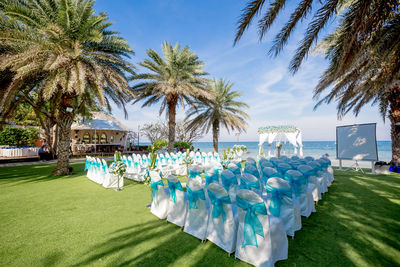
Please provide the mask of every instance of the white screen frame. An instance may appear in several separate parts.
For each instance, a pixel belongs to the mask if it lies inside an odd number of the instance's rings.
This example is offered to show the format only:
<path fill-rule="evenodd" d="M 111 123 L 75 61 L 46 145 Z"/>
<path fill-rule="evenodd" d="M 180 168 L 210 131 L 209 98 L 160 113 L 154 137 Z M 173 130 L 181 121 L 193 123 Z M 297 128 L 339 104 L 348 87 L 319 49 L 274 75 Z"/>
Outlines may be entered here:
<path fill-rule="evenodd" d="M 349 160 L 362 161 L 366 161 L 377 162 L 378 160 L 378 151 L 377 147 L 376 130 L 376 123 L 366 123 L 362 124 L 357 124 L 349 125 L 337 126 L 336 129 L 336 158 L 340 160 Z M 338 134 L 339 128 L 348 127 L 363 126 L 365 125 L 373 125 L 374 129 L 373 133 L 374 137 L 376 154 L 376 158 L 374 159 L 368 158 L 370 159 L 361 159 L 357 160 L 353 158 L 341 157 L 339 157 L 339 145 Z"/>

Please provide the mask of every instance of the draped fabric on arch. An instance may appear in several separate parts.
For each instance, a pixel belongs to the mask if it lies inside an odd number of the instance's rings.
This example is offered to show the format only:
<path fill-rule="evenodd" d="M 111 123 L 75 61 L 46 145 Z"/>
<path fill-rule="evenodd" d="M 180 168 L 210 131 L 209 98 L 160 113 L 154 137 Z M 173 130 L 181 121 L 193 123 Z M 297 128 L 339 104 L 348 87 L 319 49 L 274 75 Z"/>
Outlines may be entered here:
<path fill-rule="evenodd" d="M 302 136 L 301 131 L 297 128 L 293 126 L 273 126 L 270 128 L 277 128 L 281 127 L 283 128 L 287 127 L 288 131 L 283 130 L 281 129 L 274 132 L 274 130 L 270 130 L 266 132 L 261 132 L 262 128 L 259 129 L 259 152 L 261 152 L 262 147 L 265 142 L 269 143 L 268 144 L 268 157 L 271 157 L 271 145 L 275 140 L 282 141 L 282 139 L 284 139 L 294 146 L 294 154 L 301 156 L 303 156 L 302 141 Z M 299 154 L 298 152 L 298 147 L 299 149 Z"/>
<path fill-rule="evenodd" d="M 302 157 L 303 155 L 303 150 L 302 137 L 302 133 L 299 131 L 297 135 L 296 140 L 299 145 L 300 149 L 299 156 Z"/>

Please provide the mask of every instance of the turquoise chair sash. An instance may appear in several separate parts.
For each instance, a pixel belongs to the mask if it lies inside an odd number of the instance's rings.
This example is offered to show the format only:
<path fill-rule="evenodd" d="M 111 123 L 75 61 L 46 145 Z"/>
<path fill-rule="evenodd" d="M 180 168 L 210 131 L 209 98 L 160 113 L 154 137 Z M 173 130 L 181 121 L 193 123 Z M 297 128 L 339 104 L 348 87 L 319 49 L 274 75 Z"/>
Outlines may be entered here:
<path fill-rule="evenodd" d="M 200 176 L 201 178 L 200 172 L 198 171 L 189 170 L 189 178 L 197 178 L 195 177 Z"/>
<path fill-rule="evenodd" d="M 176 190 L 184 191 L 183 190 L 182 186 L 180 182 L 181 181 L 173 182 L 172 182 L 168 180 L 168 186 L 170 190 L 170 196 L 174 203 L 176 202 Z"/>
<path fill-rule="evenodd" d="M 208 191 L 208 195 L 213 206 L 212 213 L 212 217 L 215 218 L 216 218 L 222 215 L 223 221 L 225 221 L 226 217 L 226 215 L 223 209 L 223 204 L 231 204 L 231 201 L 229 195 L 225 196 L 217 196 L 212 192 L 209 189 Z"/>
<path fill-rule="evenodd" d="M 88 159 L 87 161 L 86 159 L 84 171 L 88 170 L 89 164 L 90 164 Z"/>
<path fill-rule="evenodd" d="M 244 170 L 245 173 L 248 173 L 253 175 L 258 178 L 259 178 L 260 175 L 256 167 L 255 167 L 251 165 L 249 166 L 247 166 Z"/>
<path fill-rule="evenodd" d="M 268 184 L 266 184 L 265 187 L 266 192 L 271 195 L 269 209 L 272 215 L 276 216 L 274 217 L 279 217 L 280 215 L 280 209 L 282 198 L 285 196 L 292 197 L 292 194 L 291 189 L 285 188 L 275 188 Z"/>
<path fill-rule="evenodd" d="M 211 175 L 210 176 L 207 172 L 205 173 L 206 187 L 211 183 L 214 182 L 219 183 L 219 181 L 218 177 L 219 177 L 217 172 L 216 172 Z"/>
<path fill-rule="evenodd" d="M 160 180 L 156 182 L 151 182 L 150 186 L 152 189 L 152 198 L 154 199 L 156 195 L 156 194 L 158 191 L 158 186 L 161 185 L 159 186 L 164 186 L 163 182 L 161 181 L 163 180 Z"/>
<path fill-rule="evenodd" d="M 203 189 L 195 190 L 194 191 L 188 186 L 186 186 L 187 190 L 187 196 L 189 204 L 189 209 L 198 209 L 197 205 L 197 201 L 199 198 L 203 200 L 205 200 L 205 196 L 204 191 Z"/>
<path fill-rule="evenodd" d="M 255 188 L 256 189 L 260 189 L 260 185 L 258 181 L 247 182 L 243 179 L 241 177 L 240 182 L 240 189 L 246 189 L 251 190 Z"/>
<path fill-rule="evenodd" d="M 256 213 L 264 215 L 267 215 L 267 210 L 264 202 L 254 203 L 256 204 L 251 204 L 247 201 L 237 196 L 236 201 L 237 206 L 241 208 L 246 212 L 244 224 L 244 236 L 242 244 L 242 248 L 248 245 L 250 245 L 258 247 L 256 235 L 264 237 L 263 227 L 261 223 L 256 214 Z"/>
<path fill-rule="evenodd" d="M 303 186 L 305 184 L 304 181 L 304 176 L 302 177 L 294 177 L 291 175 L 287 173 L 286 173 L 284 177 L 285 180 L 289 181 L 289 183 L 295 196 L 298 197 L 301 195 Z"/>
<path fill-rule="evenodd" d="M 226 191 L 228 192 L 231 185 L 234 184 L 238 184 L 236 176 L 234 175 L 231 177 L 227 177 L 223 175 L 221 175 L 221 178 L 222 184 Z"/>

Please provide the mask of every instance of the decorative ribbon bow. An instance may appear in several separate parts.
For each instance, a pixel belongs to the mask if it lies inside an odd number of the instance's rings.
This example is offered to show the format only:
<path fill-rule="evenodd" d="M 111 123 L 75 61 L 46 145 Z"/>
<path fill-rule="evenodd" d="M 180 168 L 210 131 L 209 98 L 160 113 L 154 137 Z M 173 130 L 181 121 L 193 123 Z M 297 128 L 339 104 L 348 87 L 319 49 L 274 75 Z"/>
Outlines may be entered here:
<path fill-rule="evenodd" d="M 268 184 L 266 184 L 265 187 L 266 192 L 271 195 L 269 209 L 272 215 L 276 216 L 274 217 L 279 217 L 280 215 L 280 209 L 282 198 L 287 195 L 290 199 L 292 197 L 292 193 L 290 189 L 286 188 L 275 188 Z"/>
<path fill-rule="evenodd" d="M 304 183 L 303 179 L 299 178 L 295 178 L 288 174 L 285 174 L 284 179 L 288 181 L 289 181 L 291 187 L 293 192 L 294 192 L 295 196 L 298 197 L 301 195 L 302 191 L 302 187 Z"/>
<path fill-rule="evenodd" d="M 260 176 L 258 170 L 255 168 L 245 168 L 244 172 L 247 173 L 251 174 L 258 178 Z"/>
<path fill-rule="evenodd" d="M 219 181 L 218 177 L 218 173 L 217 172 L 213 173 L 212 175 L 210 175 L 207 173 L 205 173 L 206 187 L 212 182 L 214 181 L 218 183 Z"/>
<path fill-rule="evenodd" d="M 189 203 L 189 209 L 198 209 L 197 205 L 197 201 L 199 198 L 203 200 L 205 200 L 205 196 L 204 191 L 203 189 L 195 190 L 193 191 L 188 185 L 187 188 L 187 196 Z"/>
<path fill-rule="evenodd" d="M 172 182 L 168 180 L 168 186 L 170 190 L 170 194 L 171 198 L 175 204 L 176 200 L 176 190 L 184 191 L 183 190 L 181 183 L 179 181 L 175 182 Z"/>
<path fill-rule="evenodd" d="M 212 192 L 209 190 L 208 189 L 208 193 L 212 206 L 213 204 L 212 212 L 212 216 L 213 218 L 217 218 L 222 215 L 223 221 L 225 221 L 226 217 L 226 215 L 223 209 L 223 204 L 231 204 L 231 201 L 229 196 L 217 196 Z"/>
<path fill-rule="evenodd" d="M 89 164 L 90 166 L 90 161 L 88 160 L 86 160 L 85 165 L 84 171 L 88 170 Z"/>
<path fill-rule="evenodd" d="M 161 181 L 163 180 L 159 180 L 156 182 L 151 182 L 150 186 L 152 189 L 152 198 L 154 199 L 156 195 L 156 194 L 158 191 L 158 186 L 161 185 L 159 186 L 164 186 L 163 182 Z"/>
<path fill-rule="evenodd" d="M 200 172 L 198 171 L 189 170 L 189 178 L 197 178 L 195 177 L 200 176 Z"/>
<path fill-rule="evenodd" d="M 229 191 L 230 186 L 233 184 L 238 184 L 236 177 L 236 176 L 229 177 L 229 178 L 222 175 L 221 178 L 223 187 L 227 190 L 225 191 Z"/>
<path fill-rule="evenodd" d="M 267 210 L 265 206 L 264 202 L 254 203 L 256 204 L 251 204 L 247 201 L 237 196 L 236 201 L 237 206 L 246 211 L 244 226 L 244 236 L 242 246 L 242 248 L 248 245 L 250 245 L 258 247 L 256 235 L 264 237 L 263 227 L 261 223 L 256 214 L 256 213 L 264 215 L 267 215 Z"/>
<path fill-rule="evenodd" d="M 252 188 L 260 189 L 260 185 L 258 181 L 247 182 L 243 179 L 240 179 L 240 189 L 245 189 L 252 190 Z"/>

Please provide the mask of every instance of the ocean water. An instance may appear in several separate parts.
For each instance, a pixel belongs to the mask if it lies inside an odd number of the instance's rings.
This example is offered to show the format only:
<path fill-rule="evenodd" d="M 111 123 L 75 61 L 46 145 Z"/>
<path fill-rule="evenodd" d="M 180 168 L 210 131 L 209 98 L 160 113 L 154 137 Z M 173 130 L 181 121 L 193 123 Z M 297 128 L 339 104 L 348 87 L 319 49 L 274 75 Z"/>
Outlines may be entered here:
<path fill-rule="evenodd" d="M 327 153 L 331 159 L 336 159 L 336 145 L 334 141 L 303 141 L 303 152 L 304 156 L 308 156 L 319 157 Z M 392 152 L 391 147 L 391 141 L 377 141 L 378 152 L 378 156 L 379 160 L 384 161 L 390 161 Z M 249 153 L 248 156 L 256 157 L 258 154 L 258 142 L 239 142 L 239 144 L 244 145 L 247 147 Z M 199 149 L 203 152 L 207 152 L 212 151 L 212 142 L 195 142 L 194 144 L 195 150 Z M 281 155 L 293 155 L 294 151 L 293 146 L 288 143 L 283 143 L 281 151 Z M 219 142 L 219 146 L 218 149 L 220 153 L 225 149 L 229 147 L 233 147 L 237 142 Z M 271 155 L 276 155 L 276 149 L 272 143 L 271 148 Z M 268 152 L 268 146 L 264 143 L 264 153 L 267 154 Z"/>

